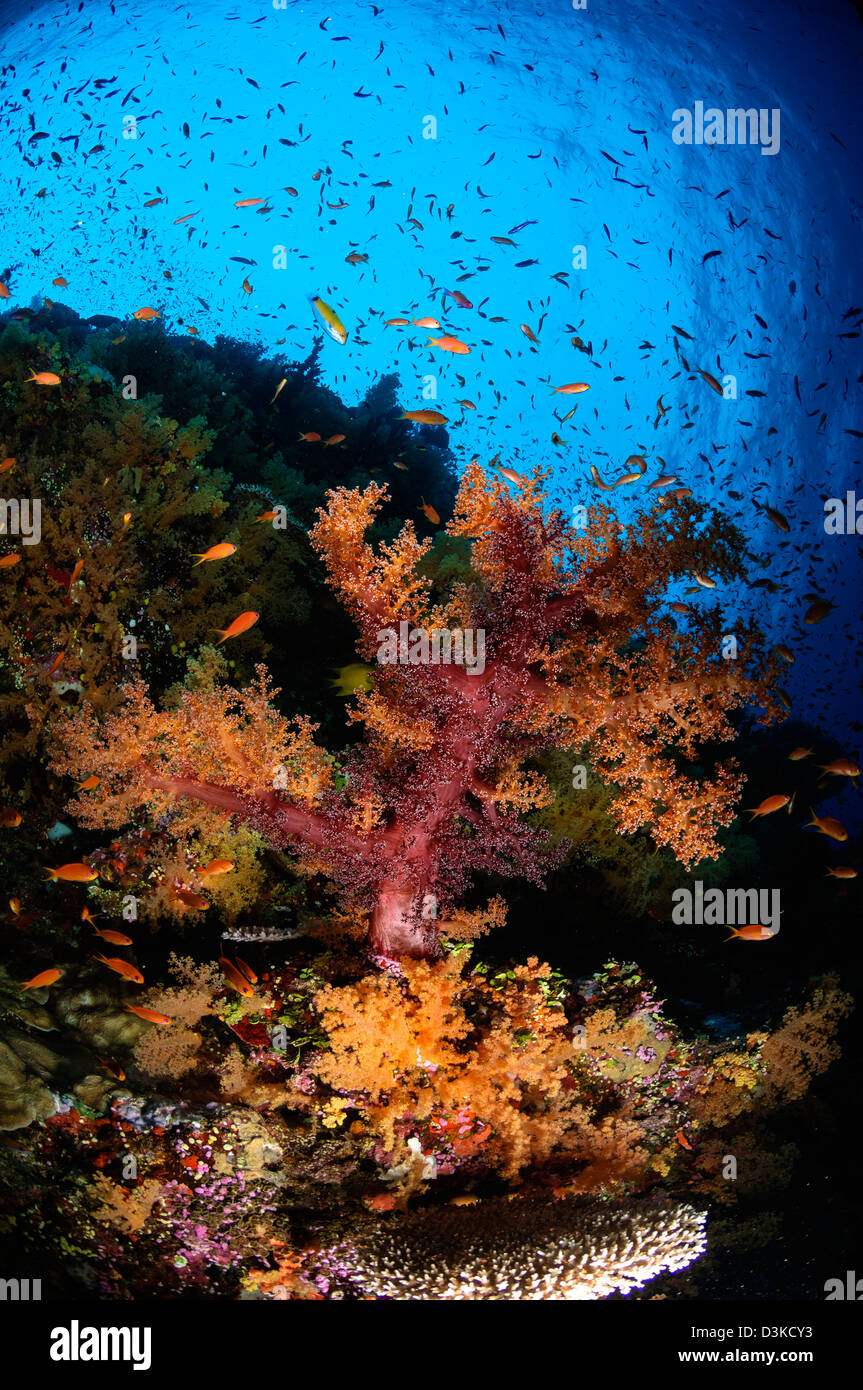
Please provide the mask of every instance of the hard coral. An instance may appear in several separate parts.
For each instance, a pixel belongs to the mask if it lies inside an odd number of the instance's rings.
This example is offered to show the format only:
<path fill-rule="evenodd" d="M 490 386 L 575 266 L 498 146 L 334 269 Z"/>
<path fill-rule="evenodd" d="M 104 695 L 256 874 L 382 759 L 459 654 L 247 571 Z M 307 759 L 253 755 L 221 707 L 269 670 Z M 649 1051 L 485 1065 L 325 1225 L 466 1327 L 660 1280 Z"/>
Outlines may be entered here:
<path fill-rule="evenodd" d="M 366 1295 L 412 1301 L 571 1301 L 597 1299 L 639 1288 L 659 1274 L 685 1269 L 705 1251 L 705 1215 L 686 1205 L 659 1206 L 639 1201 L 613 1207 L 570 1200 L 521 1199 L 491 1199 L 467 1208 L 432 1208 L 385 1220 L 344 1241 L 331 1252 L 331 1258 Z"/>

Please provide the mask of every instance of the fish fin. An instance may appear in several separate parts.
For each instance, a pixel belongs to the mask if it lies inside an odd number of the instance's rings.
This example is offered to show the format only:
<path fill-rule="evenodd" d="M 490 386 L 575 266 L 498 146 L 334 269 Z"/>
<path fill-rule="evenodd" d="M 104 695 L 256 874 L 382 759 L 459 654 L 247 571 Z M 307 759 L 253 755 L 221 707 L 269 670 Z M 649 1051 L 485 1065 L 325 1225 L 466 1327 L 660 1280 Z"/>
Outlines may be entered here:
<path fill-rule="evenodd" d="M 736 929 L 731 931 L 731 933 L 725 940 L 726 942 L 731 940 L 740 935 Z"/>
<path fill-rule="evenodd" d="M 57 879 L 57 875 L 55 871 L 51 869 L 45 869 L 46 877 L 45 882 Z"/>

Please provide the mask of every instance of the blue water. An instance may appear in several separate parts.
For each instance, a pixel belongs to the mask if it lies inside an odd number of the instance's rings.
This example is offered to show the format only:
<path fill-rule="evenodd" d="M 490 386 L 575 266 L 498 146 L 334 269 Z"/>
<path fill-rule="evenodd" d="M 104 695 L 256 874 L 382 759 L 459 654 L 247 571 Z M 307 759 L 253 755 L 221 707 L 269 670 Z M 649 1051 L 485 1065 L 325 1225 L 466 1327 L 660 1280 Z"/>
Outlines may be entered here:
<path fill-rule="evenodd" d="M 316 292 L 336 308 L 349 332 L 347 345 L 325 340 L 324 379 L 349 403 L 359 402 L 383 372 L 398 372 L 404 408 L 434 406 L 448 416 L 455 458 L 551 467 L 550 493 L 567 508 L 595 497 L 588 464 L 614 479 L 632 452 L 648 458 L 648 477 L 669 473 L 736 516 L 779 589 L 718 592 L 730 622 L 755 608 L 771 638 L 797 653 L 785 683 L 796 715 L 819 722 L 859 755 L 859 706 L 860 538 L 824 535 L 823 499 L 862 491 L 860 390 L 861 248 L 861 20 L 849 4 L 654 3 L 473 5 L 413 0 L 326 4 L 204 3 L 82 2 L 4 7 L 0 269 L 17 305 L 47 295 L 86 315 L 159 308 L 167 328 L 258 339 L 270 350 L 304 358 L 320 330 L 305 296 Z M 671 113 L 696 104 L 781 111 L 780 149 L 770 156 L 757 145 L 676 145 Z M 457 358 L 428 347 L 429 333 L 383 321 L 432 315 L 472 350 Z M 805 626 L 806 594 L 822 594 L 839 607 L 819 626 Z M 737 399 L 722 399 L 694 369 L 737 380 Z M 624 518 L 648 496 L 633 485 L 613 494 Z M 591 386 L 582 396 L 552 396 L 550 387 L 577 380 Z M 788 517 L 787 536 L 766 519 L 764 503 Z M 464 292 L 473 308 L 442 302 L 443 288 Z M 244 198 L 266 198 L 263 209 L 233 207 Z M 572 268 L 576 247 L 586 248 L 586 266 Z"/>

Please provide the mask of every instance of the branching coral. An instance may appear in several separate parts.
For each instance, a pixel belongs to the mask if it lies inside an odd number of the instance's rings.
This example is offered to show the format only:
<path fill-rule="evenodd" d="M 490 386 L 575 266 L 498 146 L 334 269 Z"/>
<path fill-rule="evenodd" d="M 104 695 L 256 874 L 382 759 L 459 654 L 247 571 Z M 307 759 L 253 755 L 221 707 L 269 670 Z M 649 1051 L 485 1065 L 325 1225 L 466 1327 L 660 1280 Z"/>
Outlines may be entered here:
<path fill-rule="evenodd" d="M 118 825 L 140 804 L 164 816 L 177 796 L 240 817 L 278 848 L 287 846 L 338 881 L 352 900 L 371 912 L 371 950 L 384 959 L 434 956 L 438 950 L 438 920 L 454 909 L 475 871 L 490 871 L 540 880 L 550 858 L 543 832 L 526 824 L 522 812 L 548 802 L 544 780 L 520 765 L 541 747 L 593 743 L 595 768 L 619 789 L 613 812 L 623 830 L 645 824 L 686 863 L 715 851 L 715 829 L 730 822 L 741 780 L 731 764 L 719 767 L 712 780 L 685 771 L 701 741 L 731 739 L 730 711 L 748 702 L 766 701 L 770 719 L 769 668 L 759 668 L 754 644 L 736 664 L 721 660 L 718 617 L 708 612 L 680 631 L 661 606 L 668 583 L 712 569 L 725 580 L 742 575 L 740 535 L 693 502 L 663 502 L 625 529 L 606 508 L 593 508 L 584 536 L 546 508 L 539 474 L 509 490 L 472 465 L 462 481 L 450 533 L 472 541 L 476 585 L 454 584 L 446 600 L 430 607 L 431 580 L 419 565 L 429 549 L 408 522 L 395 540 L 374 550 L 364 536 L 386 493 L 382 486 L 333 491 L 311 534 L 335 589 L 359 627 L 360 654 L 371 657 L 387 633 L 403 622 L 419 633 L 483 631 L 487 656 L 484 667 L 412 658 L 376 667 L 374 690 L 360 698 L 352 717 L 366 726 L 367 742 L 353 749 L 334 778 L 332 761 L 315 745 L 308 721 L 288 721 L 273 708 L 264 670 L 246 691 L 187 691 L 176 709 L 157 712 L 140 681 L 129 684 L 124 712 L 102 722 L 88 709 L 62 727 L 56 770 L 96 769 L 107 784 L 98 804 L 79 802 L 73 807 L 88 825 Z"/>

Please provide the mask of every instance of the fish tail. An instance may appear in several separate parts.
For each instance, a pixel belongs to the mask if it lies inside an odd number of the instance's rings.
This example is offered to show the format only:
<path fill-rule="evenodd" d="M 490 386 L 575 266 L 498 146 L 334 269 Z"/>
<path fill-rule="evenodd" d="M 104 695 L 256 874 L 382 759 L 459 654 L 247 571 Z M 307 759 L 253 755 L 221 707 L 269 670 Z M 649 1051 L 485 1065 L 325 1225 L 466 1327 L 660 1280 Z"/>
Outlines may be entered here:
<path fill-rule="evenodd" d="M 227 630 L 223 630 L 215 629 L 214 631 L 220 635 L 220 640 L 216 645 L 221 645 L 227 638 Z"/>
<path fill-rule="evenodd" d="M 45 882 L 57 879 L 57 873 L 52 869 L 47 869 L 47 868 L 43 871 L 46 873 L 46 877 Z"/>
<path fill-rule="evenodd" d="M 724 940 L 727 942 L 740 935 L 737 929 L 732 929 L 731 934 Z"/>
<path fill-rule="evenodd" d="M 195 565 L 192 566 L 193 568 L 204 561 L 205 556 L 203 554 L 199 555 L 195 554 Z"/>

